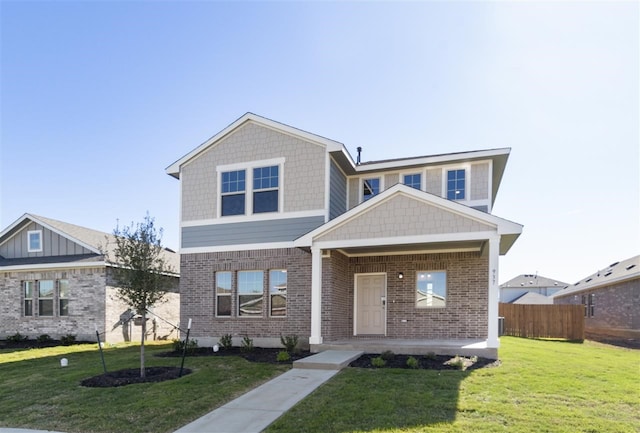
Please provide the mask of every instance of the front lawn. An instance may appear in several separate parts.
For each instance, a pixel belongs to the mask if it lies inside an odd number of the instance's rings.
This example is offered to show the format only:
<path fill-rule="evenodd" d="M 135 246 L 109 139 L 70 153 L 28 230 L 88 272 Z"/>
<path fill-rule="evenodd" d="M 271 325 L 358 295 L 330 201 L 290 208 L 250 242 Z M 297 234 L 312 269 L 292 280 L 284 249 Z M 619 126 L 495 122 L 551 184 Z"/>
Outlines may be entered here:
<path fill-rule="evenodd" d="M 188 357 L 184 366 L 194 372 L 179 379 L 158 383 L 146 383 L 113 388 L 88 388 L 80 386 L 81 380 L 102 373 L 103 369 L 96 344 L 60 347 L 14 351 L 0 350 L 0 427 L 14 427 L 51 430 L 73 433 L 172 432 L 209 411 L 227 402 L 280 373 L 289 369 L 290 365 L 253 363 L 239 357 Z M 109 371 L 139 366 L 139 345 L 105 349 L 105 360 Z M 152 354 L 171 350 L 171 345 L 147 344 L 146 366 L 180 366 L 180 358 L 157 357 Z M 68 367 L 60 368 L 60 361 L 63 357 L 68 359 Z"/>
<path fill-rule="evenodd" d="M 418 432 L 502 432 L 571 433 L 622 432 L 637 433 L 640 429 L 640 352 L 591 342 L 579 344 L 556 341 L 542 341 L 503 337 L 500 352 L 501 366 L 470 371 L 439 371 L 391 369 L 380 370 L 351 368 L 344 370 L 278 420 L 268 429 L 268 433 L 297 432 L 378 432 L 383 433 Z"/>

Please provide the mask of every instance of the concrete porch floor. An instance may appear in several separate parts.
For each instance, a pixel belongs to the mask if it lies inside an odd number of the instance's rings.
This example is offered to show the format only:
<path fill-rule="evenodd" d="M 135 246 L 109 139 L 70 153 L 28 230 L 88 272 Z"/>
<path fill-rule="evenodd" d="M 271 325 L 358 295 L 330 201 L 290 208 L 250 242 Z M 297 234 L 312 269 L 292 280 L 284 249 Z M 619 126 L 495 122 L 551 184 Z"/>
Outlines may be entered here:
<path fill-rule="evenodd" d="M 416 355 L 425 355 L 431 353 L 438 355 L 445 355 L 476 356 L 491 359 L 498 359 L 498 349 L 489 347 L 486 340 L 432 340 L 377 338 L 364 338 L 356 338 L 332 341 L 327 341 L 322 344 L 310 346 L 310 350 L 315 353 L 330 350 L 338 350 L 361 351 L 365 353 L 381 353 L 387 350 L 392 351 L 397 354 Z"/>

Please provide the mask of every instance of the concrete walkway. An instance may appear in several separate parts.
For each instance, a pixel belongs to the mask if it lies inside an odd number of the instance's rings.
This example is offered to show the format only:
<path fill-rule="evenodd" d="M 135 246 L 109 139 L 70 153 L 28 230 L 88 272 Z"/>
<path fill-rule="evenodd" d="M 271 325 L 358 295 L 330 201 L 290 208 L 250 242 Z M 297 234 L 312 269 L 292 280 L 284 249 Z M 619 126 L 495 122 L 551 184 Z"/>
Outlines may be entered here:
<path fill-rule="evenodd" d="M 278 418 L 297 403 L 335 375 L 341 369 L 360 356 L 363 352 L 357 351 L 345 351 L 329 350 L 294 362 L 294 368 L 236 399 L 183 427 L 174 433 L 259 433 L 265 429 Z"/>

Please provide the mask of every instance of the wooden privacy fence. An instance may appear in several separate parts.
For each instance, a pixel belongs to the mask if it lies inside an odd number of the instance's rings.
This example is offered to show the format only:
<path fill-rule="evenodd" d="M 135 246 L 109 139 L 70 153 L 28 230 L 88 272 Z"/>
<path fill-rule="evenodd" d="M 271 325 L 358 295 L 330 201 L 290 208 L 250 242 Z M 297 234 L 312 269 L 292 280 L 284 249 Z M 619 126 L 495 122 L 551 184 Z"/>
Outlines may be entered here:
<path fill-rule="evenodd" d="M 504 317 L 503 328 L 503 335 L 533 338 L 562 338 L 570 340 L 584 340 L 584 305 L 532 305 L 499 303 L 499 316 Z"/>

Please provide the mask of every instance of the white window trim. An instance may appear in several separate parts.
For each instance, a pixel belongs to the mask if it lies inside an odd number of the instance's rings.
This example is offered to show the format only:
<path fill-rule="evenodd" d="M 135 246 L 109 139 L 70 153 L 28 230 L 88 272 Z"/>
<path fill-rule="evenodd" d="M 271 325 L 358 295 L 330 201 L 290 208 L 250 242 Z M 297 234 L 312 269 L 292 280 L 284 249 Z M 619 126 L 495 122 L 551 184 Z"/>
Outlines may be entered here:
<path fill-rule="evenodd" d="M 381 193 L 385 190 L 384 183 L 384 179 L 385 177 L 382 173 L 377 175 L 365 176 L 361 176 L 359 179 L 359 203 L 364 203 L 364 181 L 368 179 L 379 179 L 380 183 L 378 184 L 380 185 L 378 194 L 373 195 L 375 196 Z"/>
<path fill-rule="evenodd" d="M 29 253 L 36 252 L 42 252 L 43 250 L 43 231 L 41 230 L 31 230 L 27 232 L 27 250 Z M 39 237 L 39 245 L 40 243 L 39 249 L 35 249 L 31 248 L 31 235 L 36 233 Z"/>
<path fill-rule="evenodd" d="M 283 186 L 285 158 L 275 158 L 273 159 L 252 161 L 244 163 L 239 163 L 216 166 L 217 178 L 217 196 L 216 200 L 217 214 L 217 218 L 250 217 L 267 214 L 281 214 L 284 208 L 284 188 Z M 254 214 L 253 209 L 253 169 L 270 166 L 279 166 L 278 177 L 278 210 L 274 212 L 270 212 Z M 239 170 L 245 170 L 245 213 L 242 215 L 236 215 L 222 216 L 222 172 L 237 171 Z M 257 191 L 277 190 L 273 188 L 271 189 L 261 189 Z"/>
<path fill-rule="evenodd" d="M 434 269 L 432 270 L 419 270 L 415 272 L 415 283 L 414 290 L 418 291 L 417 290 L 418 282 L 418 275 L 421 273 L 445 273 L 445 293 L 446 293 L 444 301 L 444 306 L 429 306 L 419 307 L 417 304 L 417 299 L 414 298 L 414 308 L 418 310 L 441 309 L 447 308 L 449 293 L 448 276 L 446 270 L 439 269 L 439 270 Z"/>
<path fill-rule="evenodd" d="M 426 174 L 426 170 L 420 170 L 418 171 L 404 171 L 399 173 L 399 183 L 406 185 L 404 181 L 404 177 L 408 175 L 420 175 L 420 185 L 418 189 L 421 191 L 425 191 L 426 184 L 425 182 Z"/>
<path fill-rule="evenodd" d="M 465 164 L 463 165 L 455 165 L 443 166 L 442 177 L 442 193 L 441 197 L 448 199 L 447 194 L 447 189 L 448 171 L 465 170 L 465 198 L 458 200 L 451 200 L 460 203 L 467 203 L 471 200 L 469 199 L 470 193 L 470 184 L 471 164 Z"/>

